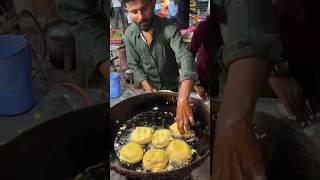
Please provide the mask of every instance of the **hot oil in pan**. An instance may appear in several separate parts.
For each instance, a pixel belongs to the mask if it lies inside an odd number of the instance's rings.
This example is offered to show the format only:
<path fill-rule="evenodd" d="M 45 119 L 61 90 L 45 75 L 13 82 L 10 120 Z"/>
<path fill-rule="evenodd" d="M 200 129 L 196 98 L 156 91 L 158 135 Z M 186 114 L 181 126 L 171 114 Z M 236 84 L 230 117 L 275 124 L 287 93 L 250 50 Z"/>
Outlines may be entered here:
<path fill-rule="evenodd" d="M 120 129 L 115 139 L 114 146 L 115 152 L 117 152 L 117 156 L 119 157 L 118 153 L 120 148 L 125 144 L 129 143 L 129 138 L 132 131 L 137 127 L 150 127 L 155 130 L 160 129 L 169 129 L 169 126 L 175 122 L 175 118 L 174 114 L 170 112 L 154 111 L 147 111 L 149 112 L 144 112 L 137 115 L 127 121 Z M 194 140 L 190 141 L 190 138 L 185 138 L 181 137 L 179 138 L 175 137 L 175 139 L 180 139 L 184 141 L 189 144 L 192 149 L 198 151 L 200 142 L 196 132 L 196 138 L 193 137 Z M 133 165 L 120 162 L 121 166 L 127 169 L 135 171 L 143 171 L 143 166 L 142 161 L 138 163 Z M 173 163 L 170 164 L 170 170 L 174 170 L 182 167 L 195 161 L 199 159 L 200 157 L 198 153 L 194 153 L 190 161 L 186 164 L 182 166 L 178 166 Z M 144 153 L 150 149 L 150 145 L 142 145 Z"/>

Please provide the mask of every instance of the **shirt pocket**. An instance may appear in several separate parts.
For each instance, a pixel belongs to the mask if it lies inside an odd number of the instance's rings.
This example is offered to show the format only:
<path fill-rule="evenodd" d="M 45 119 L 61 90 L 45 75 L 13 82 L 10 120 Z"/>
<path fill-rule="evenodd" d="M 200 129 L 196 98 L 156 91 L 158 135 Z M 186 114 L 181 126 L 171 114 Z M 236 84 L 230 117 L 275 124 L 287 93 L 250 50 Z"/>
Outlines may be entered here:
<path fill-rule="evenodd" d="M 150 54 L 148 53 L 142 53 L 141 58 L 141 64 L 145 70 L 156 70 L 156 68 L 154 64 L 153 60 Z"/>

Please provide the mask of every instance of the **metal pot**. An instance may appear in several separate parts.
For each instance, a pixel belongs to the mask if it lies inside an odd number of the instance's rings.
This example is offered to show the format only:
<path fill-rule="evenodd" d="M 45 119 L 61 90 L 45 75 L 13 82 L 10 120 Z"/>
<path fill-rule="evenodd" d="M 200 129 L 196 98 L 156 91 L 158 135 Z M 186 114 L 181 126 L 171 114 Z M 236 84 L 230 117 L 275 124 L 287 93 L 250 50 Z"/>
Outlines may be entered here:
<path fill-rule="evenodd" d="M 268 180 L 282 180 L 286 179 L 295 180 L 320 180 L 320 147 L 301 131 L 289 124 L 289 120 L 279 119 L 270 115 L 260 112 L 255 112 L 253 126 L 256 135 L 262 147 L 266 168 L 266 172 Z M 214 126 L 216 117 L 221 103 L 217 101 L 211 101 L 210 108 L 213 118 L 211 125 Z M 213 142 L 214 134 L 214 127 L 212 127 L 212 140 Z"/>
<path fill-rule="evenodd" d="M 83 172 L 86 168 L 106 161 L 107 157 L 107 132 L 109 132 L 109 126 L 107 126 L 108 113 L 107 112 L 108 105 L 105 104 L 79 110 L 48 121 L 23 133 L 16 138 L 0 148 L 0 179 L 5 180 L 58 180 L 68 179 L 76 176 L 79 172 Z M 105 175 L 108 174 L 106 170 Z"/>
<path fill-rule="evenodd" d="M 193 112 L 194 117 L 198 124 L 194 129 L 195 133 L 200 139 L 200 146 L 196 149 L 201 158 L 194 161 L 188 165 L 182 168 L 176 170 L 164 172 L 140 172 L 128 169 L 120 165 L 120 160 L 119 160 L 113 147 L 110 150 L 110 162 L 111 168 L 120 174 L 131 178 L 148 179 L 170 179 L 183 176 L 190 174 L 191 170 L 199 166 L 209 155 L 210 146 L 209 113 L 209 108 L 201 101 L 191 97 L 191 101 Z M 169 92 L 159 92 L 155 93 L 152 93 L 135 96 L 125 100 L 113 106 L 110 110 L 111 134 L 111 139 L 112 145 L 120 128 L 125 123 L 131 118 L 140 113 L 150 111 L 161 111 L 170 112 L 175 114 L 176 110 L 176 103 L 178 95 L 177 93 Z M 148 123 L 155 123 L 153 122 L 145 122 Z"/>

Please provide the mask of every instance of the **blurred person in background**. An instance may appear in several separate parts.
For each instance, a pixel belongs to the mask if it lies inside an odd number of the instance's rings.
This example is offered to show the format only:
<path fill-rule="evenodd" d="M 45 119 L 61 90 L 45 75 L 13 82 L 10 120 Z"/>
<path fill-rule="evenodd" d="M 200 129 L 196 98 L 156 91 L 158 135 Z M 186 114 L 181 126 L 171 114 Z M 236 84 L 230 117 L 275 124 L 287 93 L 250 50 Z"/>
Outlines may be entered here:
<path fill-rule="evenodd" d="M 197 70 L 200 82 L 201 85 L 210 96 L 211 97 L 217 97 L 219 92 L 219 78 L 220 68 L 217 60 L 212 50 L 216 42 L 216 45 L 219 40 L 221 44 L 223 40 L 218 37 L 214 39 L 207 35 L 214 34 L 214 28 L 212 28 L 214 24 L 213 19 L 209 14 L 206 19 L 206 20 L 198 24 L 196 30 L 193 35 L 189 48 L 193 55 L 197 59 L 196 62 Z M 195 87 L 196 91 L 201 91 L 199 87 Z"/>
<path fill-rule="evenodd" d="M 177 5 L 176 0 L 171 0 L 169 1 L 168 10 L 168 15 L 169 21 L 170 19 L 173 23 L 177 23 L 177 15 L 178 9 Z"/>
<path fill-rule="evenodd" d="M 128 25 L 127 20 L 127 18 L 125 16 L 124 11 L 122 7 L 121 2 L 120 0 L 112 0 L 112 6 L 114 10 L 115 20 L 115 28 L 118 29 L 119 29 L 119 25 L 118 23 L 121 17 L 122 25 L 123 30 L 125 30 Z"/>
<path fill-rule="evenodd" d="M 85 60 L 76 65 L 80 66 L 81 72 L 79 75 L 82 81 L 87 84 L 90 79 L 95 75 L 102 77 L 106 80 L 108 76 L 109 61 L 107 61 L 107 51 L 109 48 L 109 28 L 107 27 L 109 23 L 109 19 L 105 18 L 111 13 L 107 10 L 111 9 L 106 7 L 110 7 L 110 1 L 108 0 L 56 0 L 57 9 L 58 13 L 63 19 L 65 21 L 72 32 L 76 40 L 79 49 L 81 54 L 86 57 L 81 59 Z"/>

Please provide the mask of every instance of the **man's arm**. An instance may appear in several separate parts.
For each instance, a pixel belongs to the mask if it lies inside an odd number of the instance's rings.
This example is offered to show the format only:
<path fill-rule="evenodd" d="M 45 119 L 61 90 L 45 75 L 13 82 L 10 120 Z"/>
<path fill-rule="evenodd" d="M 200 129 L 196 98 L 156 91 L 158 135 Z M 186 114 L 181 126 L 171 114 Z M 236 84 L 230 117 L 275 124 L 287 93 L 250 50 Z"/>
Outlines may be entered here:
<path fill-rule="evenodd" d="M 225 180 L 256 179 L 264 179 L 265 173 L 264 165 L 260 148 L 253 131 L 252 126 L 253 113 L 257 98 L 263 83 L 265 82 L 270 64 L 279 57 L 281 50 L 280 42 L 277 30 L 277 24 L 275 10 L 271 0 L 262 1 L 250 0 L 214 0 L 224 12 L 219 14 L 224 15 L 228 29 L 228 41 L 223 47 L 221 56 L 225 67 L 229 72 L 220 109 L 216 126 L 214 145 L 213 169 L 214 179 Z M 222 18 L 219 17 L 220 23 Z"/>
<path fill-rule="evenodd" d="M 230 64 L 227 82 L 225 88 L 223 97 L 216 126 L 216 131 L 214 145 L 214 179 L 229 180 L 251 179 L 255 179 L 259 176 L 265 175 L 265 171 L 261 151 L 253 132 L 251 123 L 253 116 L 253 112 L 259 92 L 265 81 L 267 76 L 268 62 L 262 58 L 254 57 L 249 57 L 247 58 L 241 58 L 231 64 Z M 244 171 L 240 171 L 240 169 L 244 169 Z"/>
<path fill-rule="evenodd" d="M 194 122 L 192 112 L 189 102 L 189 96 L 191 91 L 193 87 L 193 82 L 198 79 L 195 63 L 194 59 L 191 53 L 188 49 L 187 44 L 183 42 L 180 34 L 176 26 L 170 24 L 166 29 L 166 34 L 169 40 L 171 47 L 175 53 L 177 59 L 180 63 L 181 67 L 180 74 L 180 79 L 181 85 L 178 99 L 177 108 L 176 119 L 180 133 L 184 134 L 184 127 L 189 125 L 189 121 L 194 126 Z"/>
<path fill-rule="evenodd" d="M 313 117 L 312 109 L 311 108 L 309 102 L 304 94 L 303 90 L 297 82 L 290 75 L 286 76 L 277 76 L 269 77 L 268 80 L 271 87 L 273 91 L 278 97 L 285 107 L 288 112 L 289 116 L 289 118 L 293 116 L 294 115 L 296 119 L 296 120 L 300 120 L 304 122 L 302 122 L 302 126 L 309 125 L 311 125 Z"/>
<path fill-rule="evenodd" d="M 78 43 L 80 48 L 83 53 L 88 55 L 90 62 L 87 64 L 91 65 L 90 74 L 93 74 L 96 70 L 100 70 L 103 75 L 107 73 L 107 69 L 104 71 L 103 67 L 106 67 L 107 63 L 103 61 L 107 60 L 108 40 L 107 22 L 106 15 L 103 10 L 104 7 L 96 0 L 92 1 L 82 0 L 56 0 L 58 14 L 65 20 L 65 22 L 69 25 L 72 32 Z"/>
<path fill-rule="evenodd" d="M 192 80 L 194 81 L 198 79 L 195 63 L 192 53 L 188 50 L 188 45 L 182 41 L 182 37 L 181 37 L 180 33 L 175 25 L 168 25 L 165 30 L 166 38 L 167 36 L 169 43 L 170 41 L 170 46 L 173 50 L 175 54 L 176 58 L 180 64 L 181 67 L 180 72 L 180 82 L 184 81 L 185 80 Z"/>
<path fill-rule="evenodd" d="M 188 129 L 190 128 L 189 124 L 193 125 L 194 127 L 195 123 L 194 121 L 191 107 L 189 103 L 189 99 L 190 93 L 193 87 L 193 81 L 191 80 L 185 80 L 181 82 L 181 84 L 177 105 L 176 116 L 177 126 L 181 134 L 185 134 L 184 129 Z"/>

